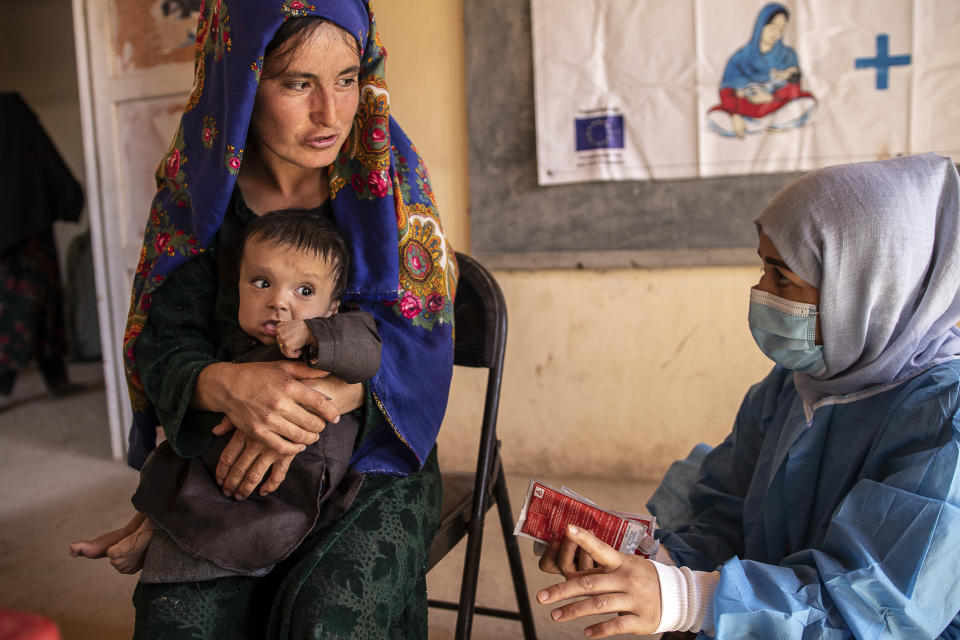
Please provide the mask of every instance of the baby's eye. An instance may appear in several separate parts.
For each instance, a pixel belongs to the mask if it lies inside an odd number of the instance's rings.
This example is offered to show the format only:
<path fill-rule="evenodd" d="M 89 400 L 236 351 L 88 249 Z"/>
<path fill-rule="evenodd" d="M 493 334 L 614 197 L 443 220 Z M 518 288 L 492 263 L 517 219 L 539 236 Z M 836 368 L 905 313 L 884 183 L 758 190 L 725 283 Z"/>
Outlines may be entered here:
<path fill-rule="evenodd" d="M 268 288 L 270 286 L 268 281 L 263 278 L 256 278 L 251 281 L 251 283 L 255 288 L 262 289 Z"/>
<path fill-rule="evenodd" d="M 302 296 L 310 296 L 314 294 L 314 290 L 311 286 L 307 285 L 302 285 L 296 289 L 297 293 Z"/>

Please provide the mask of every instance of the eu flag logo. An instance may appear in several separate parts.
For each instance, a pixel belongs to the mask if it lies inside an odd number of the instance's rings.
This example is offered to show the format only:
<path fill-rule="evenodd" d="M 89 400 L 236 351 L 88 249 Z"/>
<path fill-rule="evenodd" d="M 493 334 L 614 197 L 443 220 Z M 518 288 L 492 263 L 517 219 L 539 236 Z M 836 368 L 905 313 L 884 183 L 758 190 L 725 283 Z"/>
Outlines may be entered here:
<path fill-rule="evenodd" d="M 599 149 L 624 149 L 624 124 L 623 115 L 605 115 L 575 118 L 576 142 L 576 151 L 587 151 Z"/>

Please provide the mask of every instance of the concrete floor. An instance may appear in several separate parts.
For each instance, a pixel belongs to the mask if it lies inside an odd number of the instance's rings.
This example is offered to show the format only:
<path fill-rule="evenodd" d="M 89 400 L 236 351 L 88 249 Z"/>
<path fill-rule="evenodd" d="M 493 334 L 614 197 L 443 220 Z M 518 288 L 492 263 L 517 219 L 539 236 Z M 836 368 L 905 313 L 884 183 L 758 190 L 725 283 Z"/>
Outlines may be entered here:
<path fill-rule="evenodd" d="M 0 607 L 41 614 L 57 622 L 65 640 L 118 640 L 132 637 L 133 611 L 130 599 L 137 577 L 117 574 L 107 561 L 72 558 L 65 545 L 73 539 L 89 537 L 125 523 L 131 512 L 129 498 L 137 482 L 137 472 L 110 458 L 101 367 L 99 363 L 71 364 L 71 379 L 86 384 L 86 391 L 67 398 L 50 398 L 35 370 L 22 373 L 11 398 L 0 398 Z M 501 608 L 515 607 L 509 571 L 494 511 L 485 529 L 477 605 Z M 590 478 L 537 478 L 558 485 L 562 483 L 613 509 L 640 510 L 655 486 L 648 484 L 625 484 Z M 464 546 L 463 542 L 428 575 L 429 597 L 448 600 L 457 598 Z M 549 609 L 534 603 L 538 637 L 552 639 L 582 638 L 582 628 L 598 620 L 560 625 L 549 619 Z M 477 616 L 472 637 L 477 640 L 522 637 L 519 623 Z M 555 577 L 539 572 L 528 541 L 521 541 L 529 593 L 555 582 Z M 456 613 L 431 609 L 430 640 L 452 639 Z M 529 478 L 507 475 L 513 510 L 518 513 Z"/>

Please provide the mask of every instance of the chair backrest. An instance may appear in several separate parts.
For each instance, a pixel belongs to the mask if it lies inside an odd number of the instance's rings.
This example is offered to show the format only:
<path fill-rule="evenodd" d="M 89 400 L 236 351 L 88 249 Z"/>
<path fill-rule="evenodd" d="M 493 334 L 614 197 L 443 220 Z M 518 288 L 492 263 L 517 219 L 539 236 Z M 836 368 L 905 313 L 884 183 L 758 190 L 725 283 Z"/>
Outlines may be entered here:
<path fill-rule="evenodd" d="M 458 252 L 457 257 L 460 273 L 455 301 L 455 350 L 454 363 L 461 366 L 484 367 L 497 371 L 496 386 L 499 390 L 499 374 L 502 367 L 507 327 L 506 305 L 501 289 L 489 271 L 473 258 Z"/>
<path fill-rule="evenodd" d="M 477 463 L 473 508 L 474 516 L 482 518 L 487 506 L 493 478 L 499 468 L 498 442 L 496 432 L 504 355 L 506 346 L 507 316 L 506 304 L 500 287 L 487 269 L 472 257 L 457 252 L 460 273 L 455 303 L 455 365 L 489 369 L 488 373 Z"/>

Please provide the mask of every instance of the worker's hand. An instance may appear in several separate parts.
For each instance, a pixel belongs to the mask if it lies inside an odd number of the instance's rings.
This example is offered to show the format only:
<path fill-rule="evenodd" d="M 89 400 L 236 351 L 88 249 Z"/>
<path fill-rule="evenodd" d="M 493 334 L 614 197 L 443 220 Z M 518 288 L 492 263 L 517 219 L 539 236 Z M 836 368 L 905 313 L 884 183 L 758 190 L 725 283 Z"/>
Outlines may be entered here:
<path fill-rule="evenodd" d="M 659 626 L 661 613 L 659 575 L 651 562 L 639 556 L 620 553 L 585 530 L 568 524 L 565 533 L 566 540 L 580 547 L 598 566 L 587 570 L 567 572 L 565 581 L 542 590 L 537 595 L 538 601 L 545 606 L 574 598 L 583 598 L 556 608 L 551 613 L 552 619 L 562 622 L 599 614 L 620 614 L 610 619 L 587 627 L 584 634 L 591 638 L 601 638 L 619 634 L 650 634 Z M 547 567 L 569 565 L 568 561 L 560 559 Z M 563 545 L 556 545 L 555 559 Z"/>
<path fill-rule="evenodd" d="M 587 551 L 580 547 L 578 543 L 567 537 L 563 537 L 552 541 L 547 547 L 546 551 L 540 556 L 539 567 L 543 572 L 560 574 L 565 577 L 576 572 L 588 571 L 597 567 L 596 563 Z"/>

